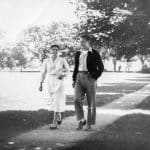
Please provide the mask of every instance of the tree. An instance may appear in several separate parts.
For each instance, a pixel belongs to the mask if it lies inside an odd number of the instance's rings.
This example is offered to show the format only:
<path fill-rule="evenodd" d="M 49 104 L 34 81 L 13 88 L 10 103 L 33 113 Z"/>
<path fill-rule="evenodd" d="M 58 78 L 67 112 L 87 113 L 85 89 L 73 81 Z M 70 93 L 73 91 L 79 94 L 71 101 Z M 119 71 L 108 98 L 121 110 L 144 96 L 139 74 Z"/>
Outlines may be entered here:
<path fill-rule="evenodd" d="M 9 56 L 8 56 L 5 63 L 7 65 L 5 66 L 11 69 L 14 67 L 14 60 Z"/>
<path fill-rule="evenodd" d="M 124 22 L 131 13 L 129 9 L 127 7 L 127 0 L 87 0 L 89 1 L 81 0 L 82 1 L 77 0 L 73 2 L 72 3 L 76 5 L 76 13 L 80 20 L 80 25 L 79 23 L 78 27 L 80 34 L 87 34 L 91 35 L 92 39 L 92 46 L 96 49 L 102 50 L 102 47 L 105 47 L 105 51 L 101 52 L 102 54 L 106 56 L 110 55 L 113 57 L 114 69 L 115 72 L 116 68 L 116 49 L 117 45 L 114 46 L 112 43 L 112 33 L 115 32 L 115 28 Z M 111 49 L 111 53 L 109 50 L 107 49 Z M 114 50 L 112 55 L 112 49 Z"/>
<path fill-rule="evenodd" d="M 32 53 L 34 58 L 37 58 L 41 60 L 41 61 L 46 57 L 46 53 L 50 50 L 50 46 L 53 44 L 58 44 L 60 45 L 62 49 L 70 49 L 74 46 L 72 45 L 79 45 L 74 43 L 77 42 L 74 40 L 76 32 L 76 29 L 74 28 L 69 24 L 61 22 L 55 22 L 47 26 L 39 26 L 32 27 L 26 30 L 25 29 L 24 38 L 24 42 L 27 50 Z"/>
<path fill-rule="evenodd" d="M 3 69 L 4 69 L 5 65 L 6 59 L 8 55 L 5 49 L 2 49 L 0 52 L 0 68 Z"/>
<path fill-rule="evenodd" d="M 79 30 L 80 30 L 80 34 L 84 34 L 87 33 L 96 38 L 93 40 L 95 41 L 94 45 L 98 45 L 101 46 L 101 44 L 106 42 L 107 44 L 111 39 L 111 35 L 114 31 L 114 28 L 124 21 L 129 14 L 130 16 L 130 12 L 126 7 L 126 0 L 87 0 L 89 1 L 81 0 L 82 1 L 77 0 L 74 2 L 76 5 L 76 13 L 80 19 Z"/>
<path fill-rule="evenodd" d="M 21 67 L 21 71 L 22 73 L 22 69 L 25 68 L 25 67 L 27 63 L 27 57 L 25 56 L 25 52 L 23 48 L 23 43 L 17 43 L 16 45 L 12 50 L 12 57 L 16 62 L 17 60 L 16 66 L 17 66 Z"/>
<path fill-rule="evenodd" d="M 79 28 L 81 34 L 87 33 L 95 37 L 93 41 L 94 46 L 98 44 L 100 48 L 103 44 L 112 51 L 105 51 L 111 54 L 108 54 L 113 57 L 114 66 L 114 70 L 116 70 L 116 60 L 124 58 L 128 61 L 126 62 L 131 61 L 133 56 L 138 55 L 143 65 L 144 65 L 144 59 L 146 55 L 150 53 L 148 48 L 150 47 L 149 42 L 150 37 L 150 33 L 148 25 L 149 21 L 150 13 L 148 6 L 150 6 L 150 2 L 147 0 L 90 0 L 86 1 L 84 0 L 80 1 L 76 0 L 73 2 L 77 6 L 76 13 L 80 19 L 80 23 Z"/>
<path fill-rule="evenodd" d="M 127 61 L 129 61 L 131 60 L 133 56 L 137 55 L 141 61 L 143 68 L 144 66 L 144 59 L 150 52 L 148 48 L 150 47 L 150 41 L 149 43 L 150 37 L 150 30 L 148 25 L 149 21 L 149 14 L 145 13 L 145 10 L 141 9 L 143 8 L 140 0 L 137 0 L 132 3 L 132 8 L 134 8 L 132 11 L 132 15 L 127 18 L 123 23 L 116 27 L 114 32 L 112 33 L 112 37 L 113 45 L 116 45 L 116 50 L 115 54 L 118 59 L 122 58 L 123 57 L 127 59 Z"/>
<path fill-rule="evenodd" d="M 4 69 L 5 65 L 5 61 L 6 59 L 5 58 L 7 57 L 7 53 L 5 49 L 3 48 L 2 47 L 4 37 L 4 33 L 1 29 L 0 31 L 0 68 L 3 69 Z"/>

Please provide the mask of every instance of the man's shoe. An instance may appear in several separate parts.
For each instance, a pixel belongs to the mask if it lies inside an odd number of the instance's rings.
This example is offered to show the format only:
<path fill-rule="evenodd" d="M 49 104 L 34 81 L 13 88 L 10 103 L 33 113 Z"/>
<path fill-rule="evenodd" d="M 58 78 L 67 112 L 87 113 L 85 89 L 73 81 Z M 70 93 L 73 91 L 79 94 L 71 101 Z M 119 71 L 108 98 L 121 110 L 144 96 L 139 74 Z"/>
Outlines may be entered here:
<path fill-rule="evenodd" d="M 90 125 L 87 125 L 86 129 L 84 130 L 87 131 L 91 131 L 92 129 Z"/>
<path fill-rule="evenodd" d="M 60 125 L 62 124 L 62 120 L 57 120 L 57 124 Z"/>
<path fill-rule="evenodd" d="M 86 125 L 86 120 L 82 121 L 80 121 L 76 130 L 82 130 L 84 128 L 82 127 Z"/>

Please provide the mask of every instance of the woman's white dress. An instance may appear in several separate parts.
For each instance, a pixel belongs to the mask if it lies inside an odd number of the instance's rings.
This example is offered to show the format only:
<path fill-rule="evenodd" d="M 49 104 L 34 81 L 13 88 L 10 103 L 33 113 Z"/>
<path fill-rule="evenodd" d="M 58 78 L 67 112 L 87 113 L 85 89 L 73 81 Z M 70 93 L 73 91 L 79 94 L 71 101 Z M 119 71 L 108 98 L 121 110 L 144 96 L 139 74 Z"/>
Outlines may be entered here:
<path fill-rule="evenodd" d="M 52 60 L 52 58 L 45 59 L 42 66 L 41 77 L 41 82 L 43 82 L 47 73 L 48 77 L 48 91 L 50 98 L 51 105 L 50 106 L 52 111 L 59 112 L 63 112 L 65 111 L 65 107 L 66 99 L 64 83 L 64 79 L 59 79 L 58 77 L 61 75 L 67 75 L 69 72 L 69 66 L 66 60 L 65 59 L 61 57 L 57 57 L 55 61 Z"/>

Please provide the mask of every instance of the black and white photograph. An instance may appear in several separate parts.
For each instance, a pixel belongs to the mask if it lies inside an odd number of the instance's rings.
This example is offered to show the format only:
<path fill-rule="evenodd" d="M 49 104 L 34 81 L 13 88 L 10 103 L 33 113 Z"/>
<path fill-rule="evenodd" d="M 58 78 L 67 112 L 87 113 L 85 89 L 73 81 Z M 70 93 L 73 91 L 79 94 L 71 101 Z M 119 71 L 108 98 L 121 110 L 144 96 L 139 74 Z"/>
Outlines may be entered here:
<path fill-rule="evenodd" d="M 0 0 L 0 150 L 150 150 L 150 0 Z"/>

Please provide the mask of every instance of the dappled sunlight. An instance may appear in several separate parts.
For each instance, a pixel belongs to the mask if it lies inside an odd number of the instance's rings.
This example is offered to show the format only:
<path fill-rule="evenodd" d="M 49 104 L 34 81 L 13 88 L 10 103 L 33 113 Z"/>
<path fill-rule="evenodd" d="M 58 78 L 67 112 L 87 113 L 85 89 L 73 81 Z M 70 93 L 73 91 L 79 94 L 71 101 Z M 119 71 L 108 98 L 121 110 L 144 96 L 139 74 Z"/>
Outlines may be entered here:
<path fill-rule="evenodd" d="M 126 80 L 130 83 L 150 83 L 150 77 L 149 76 L 147 77 L 139 77 L 128 79 Z"/>
<path fill-rule="evenodd" d="M 139 114 L 150 115 L 150 110 L 136 109 L 125 110 L 119 109 L 105 109 L 101 108 L 103 109 L 98 108 L 97 110 L 97 114 L 101 115 L 99 114 L 111 115 L 120 116 L 121 117 L 122 116 L 135 114 Z"/>
<path fill-rule="evenodd" d="M 101 83 L 99 84 L 100 88 L 102 86 L 109 86 L 107 87 L 112 86 L 116 86 L 113 84 L 107 84 Z"/>
<path fill-rule="evenodd" d="M 126 72 L 116 73 L 112 72 L 110 77 L 110 73 L 104 73 L 102 76 L 99 80 L 98 84 L 97 85 L 98 87 L 105 86 L 113 86 L 115 82 L 116 84 L 123 83 L 127 84 L 134 83 L 149 83 L 148 79 L 150 79 L 150 75 L 149 74 L 133 73 L 124 73 Z"/>
<path fill-rule="evenodd" d="M 139 90 L 140 95 L 141 94 L 149 95 L 150 91 L 148 90 L 147 90 L 140 92 Z"/>
<path fill-rule="evenodd" d="M 114 92 L 97 92 L 97 95 L 118 95 L 119 94 L 124 95 L 126 94 Z"/>

